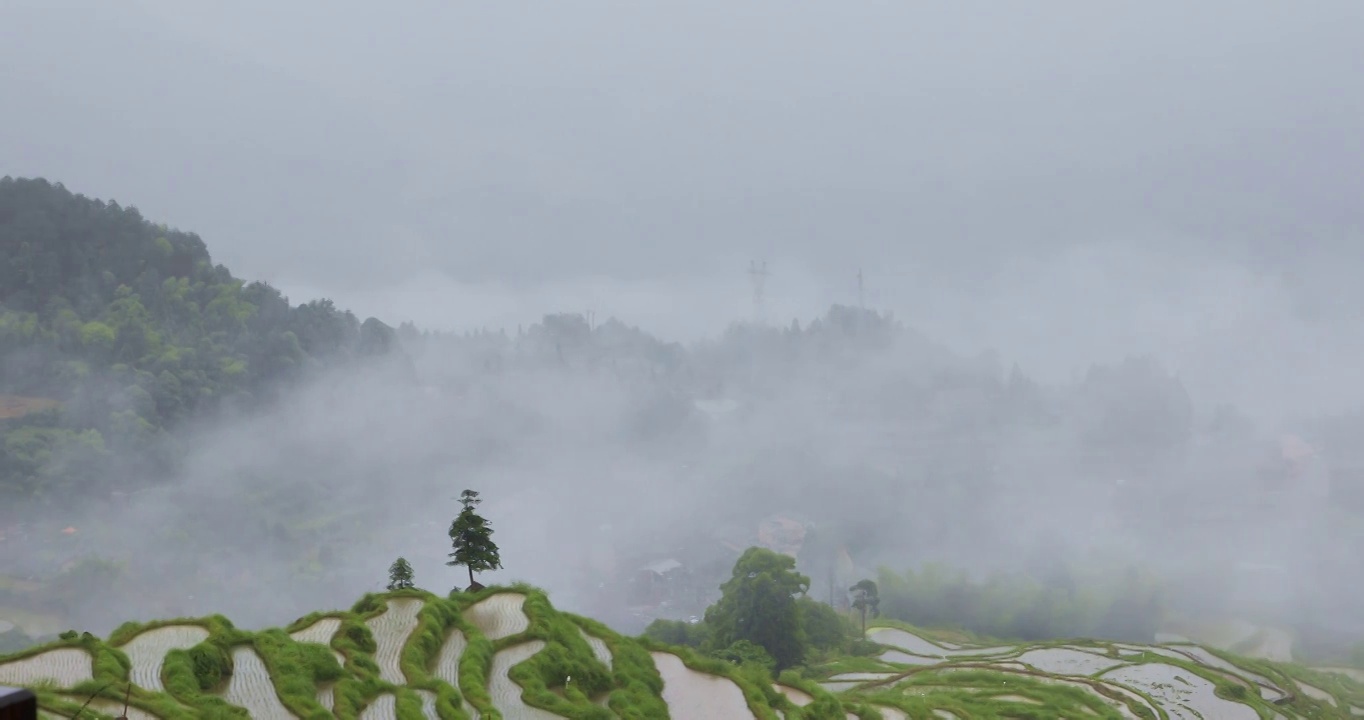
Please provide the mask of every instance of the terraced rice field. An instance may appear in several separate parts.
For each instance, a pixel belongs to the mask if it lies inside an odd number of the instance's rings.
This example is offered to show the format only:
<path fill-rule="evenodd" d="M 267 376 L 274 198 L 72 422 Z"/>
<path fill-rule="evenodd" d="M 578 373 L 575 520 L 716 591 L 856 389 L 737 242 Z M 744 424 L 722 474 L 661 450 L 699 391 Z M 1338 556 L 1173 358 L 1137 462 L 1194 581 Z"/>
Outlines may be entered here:
<path fill-rule="evenodd" d="M 905 711 L 898 708 L 887 706 L 873 706 L 873 709 L 880 713 L 884 720 L 909 720 L 909 716 Z"/>
<path fill-rule="evenodd" d="M 439 653 L 434 674 L 439 679 L 458 689 L 459 685 L 459 666 L 460 660 L 467 645 L 467 641 L 462 631 L 455 630 L 449 633 Z"/>
<path fill-rule="evenodd" d="M 224 701 L 248 710 L 255 720 L 292 720 L 297 717 L 284 707 L 265 665 L 255 650 L 249 647 L 238 647 L 232 651 L 233 672 L 222 695 Z"/>
<path fill-rule="evenodd" d="M 447 636 L 437 657 L 433 674 L 438 679 L 450 685 L 459 690 L 459 664 L 464 651 L 468 644 L 463 632 L 459 630 L 453 630 Z M 479 714 L 465 699 L 462 703 L 462 710 L 473 720 L 478 720 Z"/>
<path fill-rule="evenodd" d="M 1016 646 L 961 647 L 935 642 L 928 637 L 902 628 L 871 628 L 866 635 L 885 649 L 877 658 L 885 669 L 877 672 L 831 673 L 820 685 L 847 701 L 857 697 L 867 701 L 887 720 L 926 716 L 959 718 L 1008 716 L 1010 706 L 1030 716 L 1041 706 L 1060 717 L 1165 718 L 1172 720 L 1257 720 L 1261 718 L 1350 717 L 1351 705 L 1364 697 L 1364 684 L 1322 669 L 1334 693 L 1308 682 L 1302 675 L 1314 671 L 1259 661 L 1245 661 L 1251 668 L 1207 649 L 1184 642 L 1148 646 L 1125 643 L 1038 643 Z"/>
<path fill-rule="evenodd" d="M 364 710 L 359 716 L 359 720 L 394 720 L 396 716 L 396 697 L 391 693 L 384 693 L 377 698 L 369 705 Z"/>
<path fill-rule="evenodd" d="M 520 687 L 510 679 L 508 674 L 513 666 L 525 661 L 544 647 L 545 642 L 537 640 L 533 640 L 499 651 L 494 657 L 488 680 L 488 691 L 494 706 L 504 718 L 516 718 L 520 720 L 556 720 L 559 716 L 538 708 L 531 707 L 522 700 Z"/>
<path fill-rule="evenodd" d="M 63 648 L 50 650 L 0 665 L 0 684 L 12 686 L 29 686 L 50 683 L 62 688 L 69 688 L 93 678 L 93 661 L 91 655 L 83 649 Z"/>
<path fill-rule="evenodd" d="M 417 616 L 423 606 L 421 601 L 408 598 L 390 599 L 386 610 L 378 616 L 366 622 L 377 644 L 375 657 L 380 669 L 380 678 L 385 682 L 397 685 L 405 684 L 406 679 L 400 666 L 401 653 L 410 635 L 417 625 Z"/>
<path fill-rule="evenodd" d="M 332 640 L 341 625 L 341 619 L 337 617 L 324 617 L 305 628 L 290 634 L 290 638 L 298 642 L 320 644 L 330 646 Z M 333 655 L 339 664 L 344 666 L 346 662 L 345 656 L 341 652 L 333 651 Z"/>
<path fill-rule="evenodd" d="M 478 720 L 495 712 L 507 720 L 662 716 L 664 707 L 675 720 L 813 719 L 814 707 L 828 707 L 818 717 L 959 720 L 1011 717 L 1113 720 L 1293 720 L 1297 718 L 1336 720 L 1364 717 L 1364 687 L 1349 668 L 1311 668 L 1245 660 L 1187 643 L 1156 645 L 1086 642 L 964 645 L 935 642 L 931 634 L 908 627 L 875 627 L 867 635 L 882 646 L 875 658 L 838 658 L 826 670 L 816 667 L 802 680 L 760 683 L 681 651 L 645 645 L 590 623 L 557 613 L 537 590 L 522 589 L 443 598 L 413 590 L 368 597 L 350 611 L 325 615 L 287 635 L 258 636 L 210 618 L 121 633 L 118 648 L 84 635 L 0 660 L 0 684 L 27 685 L 37 692 L 46 716 L 70 718 L 96 687 L 106 688 L 82 717 L 112 717 L 122 711 L 121 691 L 131 681 L 131 720 L 224 717 L 215 697 L 257 718 L 354 718 L 366 720 Z M 320 662 L 316 644 L 345 652 L 349 661 L 341 668 Z M 231 656 L 232 671 L 218 676 L 194 659 L 214 658 Z M 481 687 L 461 688 L 461 662 L 468 678 L 481 677 Z M 299 675 L 273 677 L 270 667 Z M 657 697 L 639 690 L 661 686 Z"/>
<path fill-rule="evenodd" d="M 814 697 L 808 693 L 798 689 L 774 683 L 773 687 L 795 705 L 802 707 L 810 704 L 814 702 Z"/>
<path fill-rule="evenodd" d="M 695 671 L 687 667 L 677 655 L 654 651 L 651 655 L 664 683 L 662 695 L 668 706 L 670 716 L 675 720 L 714 720 L 720 718 L 736 720 L 756 718 L 745 699 L 741 688 L 732 680 Z"/>
<path fill-rule="evenodd" d="M 304 629 L 291 633 L 290 637 L 295 641 L 330 645 L 331 641 L 341 624 L 341 619 L 337 617 L 325 617 L 318 620 Z"/>
<path fill-rule="evenodd" d="M 105 688 L 105 696 L 94 699 L 82 717 L 115 716 L 123 705 L 111 699 L 117 688 L 131 686 L 131 720 L 167 720 L 221 714 L 197 698 L 216 697 L 247 712 L 253 718 L 317 718 L 332 716 L 379 720 L 422 720 L 478 719 L 494 709 L 506 720 L 546 720 L 591 712 L 600 714 L 626 682 L 602 668 L 624 672 L 638 688 L 641 677 L 665 678 L 666 688 L 661 698 L 674 718 L 755 718 L 736 680 L 689 669 L 677 655 L 634 649 L 637 666 L 621 669 L 611 649 L 637 642 L 600 628 L 592 630 L 556 613 L 540 594 L 538 615 L 529 614 L 527 592 L 490 591 L 466 600 L 440 598 L 419 592 L 393 593 L 365 601 L 352 612 L 329 614 L 283 637 L 276 634 L 267 642 L 255 641 L 252 634 L 206 619 L 134 631 L 115 648 L 93 638 L 66 641 L 19 656 L 0 659 L 0 682 L 32 687 L 39 696 L 45 717 L 71 717 L 88 697 L 61 690 L 95 679 Z M 556 646 L 559 660 L 568 652 L 579 669 L 564 681 L 574 683 L 578 674 L 612 683 L 611 687 L 593 686 L 588 706 L 579 692 L 570 700 L 564 686 L 545 688 L 560 699 L 559 713 L 531 704 L 513 676 L 515 667 L 533 660 L 547 648 L 548 624 L 579 636 L 583 642 Z M 351 660 L 342 667 L 342 676 L 320 679 L 272 677 L 268 670 L 288 648 L 279 646 L 280 641 L 300 646 L 315 644 L 346 651 Z M 406 677 L 401 661 L 416 632 L 431 617 L 461 617 L 466 624 L 443 628 L 444 640 L 423 665 L 430 676 Z M 472 699 L 460 693 L 460 664 L 474 643 L 488 659 L 482 692 Z M 215 646 L 231 657 L 231 672 L 195 683 L 195 664 L 185 650 L 212 655 Z M 433 603 L 453 604 L 454 610 L 423 616 L 422 607 Z M 409 687 L 421 703 L 398 702 L 400 687 Z M 357 621 L 367 627 L 369 637 L 341 629 Z M 115 649 L 128 657 L 128 670 L 115 660 Z M 310 673 L 295 660 L 285 667 Z M 422 630 L 427 643 L 435 627 Z M 356 643 L 373 641 L 371 652 Z"/>
<path fill-rule="evenodd" d="M 613 667 L 613 658 L 610 650 L 604 641 L 583 631 L 580 629 L 581 634 L 593 652 L 594 657 L 609 669 Z"/>
<path fill-rule="evenodd" d="M 209 637 L 209 632 L 205 627 L 194 625 L 170 625 L 142 632 L 120 648 L 128 658 L 131 664 L 130 679 L 135 685 L 158 692 L 164 691 L 161 679 L 161 672 L 166 654 L 173 649 L 187 649 L 199 644 Z"/>
<path fill-rule="evenodd" d="M 437 698 L 434 692 L 426 690 L 418 690 L 417 692 L 422 701 L 422 712 L 425 720 L 441 720 L 437 708 Z"/>
<path fill-rule="evenodd" d="M 491 640 L 497 640 L 525 632 L 529 627 L 529 620 L 522 609 L 526 597 L 518 593 L 505 593 L 492 596 L 475 604 L 465 611 L 465 619 L 475 626 L 484 636 Z"/>

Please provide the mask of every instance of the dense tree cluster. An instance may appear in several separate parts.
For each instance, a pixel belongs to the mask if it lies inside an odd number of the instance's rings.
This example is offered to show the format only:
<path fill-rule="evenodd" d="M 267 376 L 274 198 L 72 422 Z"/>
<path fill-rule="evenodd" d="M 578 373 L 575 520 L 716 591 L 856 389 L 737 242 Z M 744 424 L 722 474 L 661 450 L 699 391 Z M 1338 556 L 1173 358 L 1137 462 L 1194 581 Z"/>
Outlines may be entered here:
<path fill-rule="evenodd" d="M 803 659 L 808 641 L 802 625 L 797 599 L 809 589 L 809 578 L 796 572 L 794 558 L 757 547 L 747 550 L 736 563 L 731 579 L 721 586 L 722 598 L 718 603 L 707 610 L 705 619 L 712 631 L 712 640 L 720 649 L 741 641 L 747 641 L 763 648 L 771 655 L 778 668 L 791 667 Z"/>
<path fill-rule="evenodd" d="M 934 563 L 902 575 L 882 568 L 879 583 L 865 578 L 848 589 L 856 622 L 807 594 L 811 580 L 797 571 L 793 558 L 756 546 L 747 550 L 734 565 L 730 578 L 721 586 L 722 598 L 706 610 L 702 623 L 656 619 L 644 634 L 660 642 L 693 647 L 738 665 L 755 664 L 774 671 L 803 664 L 818 653 L 857 651 L 863 644 L 854 639 L 865 632 L 867 615 L 882 616 L 923 627 L 958 628 L 989 637 L 1030 641 L 1070 637 L 1086 637 L 1150 643 L 1161 619 L 1163 589 L 1154 579 L 1131 568 L 1102 577 L 1082 577 L 1080 590 L 1057 582 L 1041 582 L 1023 573 L 993 575 L 981 581 Z"/>
<path fill-rule="evenodd" d="M 394 332 L 375 319 L 363 322 L 324 299 L 296 305 L 266 283 L 242 281 L 214 262 L 200 237 L 146 221 L 136 209 L 90 199 L 47 181 L 0 178 L 0 488 L 11 498 L 52 498 L 74 493 L 114 491 L 110 478 L 144 477 L 164 471 L 177 459 L 172 431 L 186 422 L 228 409 L 257 407 L 311 368 L 357 355 L 386 353 L 395 343 Z M 138 465 L 114 469 L 114 460 Z"/>
<path fill-rule="evenodd" d="M 754 664 L 777 671 L 804 663 L 815 653 L 847 649 L 853 638 L 853 627 L 831 607 L 806 596 L 811 580 L 796 570 L 794 558 L 759 547 L 751 547 L 735 562 L 730 579 L 721 586 L 721 599 L 706 610 L 704 620 L 697 624 L 657 619 L 646 630 L 646 635 L 659 641 L 702 649 L 714 657 L 740 665 Z"/>

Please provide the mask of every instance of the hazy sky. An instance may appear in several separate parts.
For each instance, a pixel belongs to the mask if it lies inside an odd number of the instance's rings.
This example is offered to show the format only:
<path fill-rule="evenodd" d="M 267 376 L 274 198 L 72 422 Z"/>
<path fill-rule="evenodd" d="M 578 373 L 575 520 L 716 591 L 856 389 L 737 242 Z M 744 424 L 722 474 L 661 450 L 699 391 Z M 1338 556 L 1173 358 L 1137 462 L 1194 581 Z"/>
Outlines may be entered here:
<path fill-rule="evenodd" d="M 965 354 L 992 347 L 1036 377 L 1052 380 L 1131 353 L 1153 353 L 1187 383 L 1198 409 L 1230 401 L 1275 428 L 1299 430 L 1298 416 L 1364 404 L 1364 201 L 1364 2 L 1357 0 L 1098 3 L 1078 0 L 1002 2 L 827 1 L 547 2 L 168 0 L 0 0 L 0 175 L 43 176 L 88 195 L 138 206 L 146 217 L 197 232 L 239 277 L 271 281 L 298 301 L 325 295 L 363 315 L 445 329 L 524 324 L 547 312 L 594 310 L 600 320 L 614 314 L 667 340 L 696 338 L 753 313 L 744 270 L 753 257 L 770 260 L 767 317 L 777 323 L 821 315 L 831 302 L 856 303 L 856 271 L 866 271 L 869 302 Z M 237 495 L 218 479 L 260 467 L 281 469 L 262 478 L 329 476 L 285 454 L 300 446 L 366 477 L 353 488 L 385 491 L 397 516 L 411 500 L 371 481 L 409 474 L 437 488 L 455 482 L 489 490 L 488 512 L 507 539 L 509 564 L 533 578 L 555 533 L 535 511 L 563 515 L 564 496 L 638 480 L 639 488 L 676 492 L 668 514 L 689 500 L 675 467 L 631 456 L 619 430 L 635 420 L 633 405 L 570 375 L 537 386 L 519 375 L 485 398 L 394 402 L 377 383 L 337 400 L 315 387 L 279 415 L 198 442 L 191 465 L 198 486 Z M 751 424 L 765 441 L 818 436 L 828 464 L 863 447 L 840 439 L 858 429 L 789 392 Z M 433 466 L 454 439 L 503 440 L 520 465 L 495 465 L 470 478 Z M 452 501 L 420 508 L 433 526 L 418 572 L 438 571 Z M 584 433 L 525 443 L 507 397 L 529 417 Z M 747 437 L 733 432 L 715 443 L 718 466 L 748 452 Z M 914 374 L 890 354 L 869 378 Z M 133 532 L 181 506 L 158 499 Z M 822 397 L 817 366 L 792 386 Z"/>
<path fill-rule="evenodd" d="M 299 299 L 325 294 L 363 313 L 450 329 L 524 321 L 547 311 L 594 309 L 671 337 L 695 337 L 751 312 L 744 268 L 753 256 L 772 261 L 769 309 L 775 319 L 815 315 L 831 302 L 855 302 L 855 271 L 866 268 L 871 301 L 963 350 L 994 346 L 1035 373 L 1066 374 L 1098 358 L 1153 351 L 1204 392 L 1264 411 L 1360 399 L 1358 382 L 1341 391 L 1364 356 L 1356 278 L 1364 260 L 1364 5 L 1354 0 L 1279 2 L 1030 3 L 790 2 L 360 3 L 5 0 L 0 6 L 0 174 L 50 177 L 79 192 L 136 205 L 150 218 L 198 232 L 238 275 L 269 280 Z"/>

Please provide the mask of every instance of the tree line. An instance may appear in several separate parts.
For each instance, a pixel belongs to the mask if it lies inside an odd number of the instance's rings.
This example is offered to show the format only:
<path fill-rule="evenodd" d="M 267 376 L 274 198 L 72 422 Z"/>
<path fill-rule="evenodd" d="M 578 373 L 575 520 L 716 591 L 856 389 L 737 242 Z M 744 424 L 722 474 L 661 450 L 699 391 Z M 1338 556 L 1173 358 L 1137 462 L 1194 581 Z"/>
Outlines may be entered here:
<path fill-rule="evenodd" d="M 146 221 L 135 208 L 90 199 L 45 180 L 0 178 L 0 406 L 14 409 L 0 414 L 0 486 L 7 498 L 59 500 L 77 494 L 129 489 L 114 485 L 114 479 L 156 476 L 171 470 L 181 455 L 174 431 L 187 422 L 229 410 L 258 408 L 311 370 L 353 358 L 386 354 L 396 345 L 394 331 L 375 318 L 362 321 L 325 299 L 295 305 L 268 283 L 241 281 L 212 259 L 204 242 L 196 235 Z"/>

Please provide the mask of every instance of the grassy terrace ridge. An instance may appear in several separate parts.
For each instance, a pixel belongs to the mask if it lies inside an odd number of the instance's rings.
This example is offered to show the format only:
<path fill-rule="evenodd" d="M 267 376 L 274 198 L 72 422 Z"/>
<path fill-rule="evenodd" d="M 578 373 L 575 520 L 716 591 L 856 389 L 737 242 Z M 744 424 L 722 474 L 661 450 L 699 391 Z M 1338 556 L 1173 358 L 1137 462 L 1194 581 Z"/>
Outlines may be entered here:
<path fill-rule="evenodd" d="M 71 717 L 93 697 L 82 718 L 112 717 L 120 714 L 127 691 L 131 718 L 484 718 L 723 718 L 798 719 L 1003 718 L 1351 718 L 1364 714 L 1364 686 L 1347 672 L 1260 661 L 1182 644 L 1152 646 L 1084 640 L 1008 643 L 878 621 L 870 623 L 867 636 L 879 647 L 872 657 L 838 657 L 819 665 L 785 671 L 775 680 L 755 665 L 740 667 L 681 648 L 619 635 L 596 621 L 555 610 L 543 591 L 520 584 L 440 597 L 417 589 L 365 595 L 351 609 L 312 613 L 282 628 L 245 632 L 221 616 L 124 624 L 106 640 L 70 631 L 57 641 L 0 658 L 0 683 L 33 688 L 47 717 Z"/>
<path fill-rule="evenodd" d="M 105 641 L 87 634 L 66 634 L 61 640 L 0 658 L 0 681 L 35 689 L 43 711 L 50 717 L 72 717 L 89 698 L 97 698 L 81 717 L 112 717 L 120 712 L 127 691 L 131 717 L 184 718 L 294 717 L 299 718 L 521 718 L 547 713 L 569 718 L 644 718 L 697 717 L 670 710 L 653 653 L 674 653 L 684 665 L 729 683 L 746 703 L 738 708 L 758 718 L 777 718 L 776 707 L 788 718 L 847 717 L 831 694 L 818 690 L 827 713 L 803 713 L 772 688 L 770 679 L 749 677 L 731 665 L 680 649 L 622 636 L 595 621 L 554 610 L 543 591 L 520 585 L 440 597 L 417 589 L 365 595 L 351 609 L 312 613 L 282 628 L 244 632 L 221 615 L 124 624 Z M 523 660 L 502 668 L 496 659 L 505 653 L 518 657 L 528 646 L 535 650 Z M 402 682 L 385 679 L 385 667 L 396 663 Z"/>

